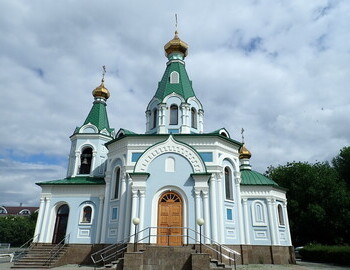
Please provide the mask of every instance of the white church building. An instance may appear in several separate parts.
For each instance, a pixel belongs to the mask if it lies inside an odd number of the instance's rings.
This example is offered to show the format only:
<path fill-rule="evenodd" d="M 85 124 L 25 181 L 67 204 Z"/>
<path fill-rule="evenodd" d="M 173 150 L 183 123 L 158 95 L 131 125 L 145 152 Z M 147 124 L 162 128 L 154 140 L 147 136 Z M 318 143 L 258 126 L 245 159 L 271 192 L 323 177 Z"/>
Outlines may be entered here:
<path fill-rule="evenodd" d="M 290 256 L 291 240 L 286 203 L 286 190 L 270 179 L 252 169 L 250 162 L 251 154 L 243 143 L 231 137 L 228 130 L 223 128 L 210 132 L 204 132 L 204 109 L 201 101 L 197 99 L 193 87 L 185 68 L 185 60 L 189 46 L 175 33 L 175 37 L 164 46 L 167 61 L 165 71 L 154 94 L 146 108 L 146 130 L 143 135 L 121 128 L 116 132 L 109 124 L 106 108 L 110 94 L 103 81 L 92 93 L 94 98 L 92 107 L 83 124 L 75 129 L 70 137 L 71 147 L 66 179 L 62 179 L 37 183 L 42 189 L 40 200 L 40 208 L 35 233 L 35 243 L 58 243 L 64 239 L 71 245 L 90 246 L 101 244 L 112 244 L 120 241 L 133 242 L 134 238 L 129 236 L 135 233 L 134 218 L 139 218 L 139 223 L 136 230 L 141 232 L 139 238 L 146 237 L 149 230 L 143 230 L 152 226 L 152 237 L 146 241 L 152 244 L 179 246 L 195 242 L 199 239 L 186 239 L 186 227 L 198 232 L 200 228 L 196 221 L 200 218 L 205 221 L 201 228 L 205 244 L 215 242 L 238 248 L 243 257 L 247 253 L 254 254 L 277 253 L 288 261 Z M 162 237 L 170 234 L 177 237 Z"/>

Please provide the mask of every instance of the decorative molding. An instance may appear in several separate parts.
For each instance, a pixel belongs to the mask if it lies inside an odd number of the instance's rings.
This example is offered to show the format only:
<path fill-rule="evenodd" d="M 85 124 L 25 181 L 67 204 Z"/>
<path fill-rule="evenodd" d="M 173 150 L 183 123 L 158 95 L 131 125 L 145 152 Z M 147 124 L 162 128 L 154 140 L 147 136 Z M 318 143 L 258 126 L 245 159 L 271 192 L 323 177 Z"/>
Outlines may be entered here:
<path fill-rule="evenodd" d="M 179 154 L 183 156 L 188 160 L 189 160 L 195 173 L 205 173 L 205 165 L 197 152 L 186 144 L 179 142 L 174 139 L 171 134 L 168 139 L 164 142 L 157 144 L 149 149 L 141 156 L 136 164 L 135 168 L 135 172 L 146 172 L 150 163 L 156 158 L 162 154 L 172 152 L 170 153 L 175 153 Z"/>

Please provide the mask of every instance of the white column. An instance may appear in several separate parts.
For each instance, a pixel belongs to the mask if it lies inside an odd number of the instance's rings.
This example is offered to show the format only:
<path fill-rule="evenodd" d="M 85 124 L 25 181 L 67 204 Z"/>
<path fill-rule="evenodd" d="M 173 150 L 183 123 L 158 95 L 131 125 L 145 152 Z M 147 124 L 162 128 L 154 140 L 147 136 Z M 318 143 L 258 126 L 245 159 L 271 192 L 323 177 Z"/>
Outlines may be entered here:
<path fill-rule="evenodd" d="M 122 241 L 124 238 L 124 228 L 126 221 L 125 222 L 126 210 L 125 204 L 126 194 L 126 181 L 125 177 L 126 177 L 124 170 L 123 173 L 121 175 L 121 181 L 120 200 L 119 209 L 118 236 L 118 241 Z"/>
<path fill-rule="evenodd" d="M 96 238 L 95 243 L 98 244 L 99 244 L 101 240 L 101 236 L 102 220 L 102 216 L 104 208 L 103 205 L 104 207 L 103 201 L 104 203 L 104 198 L 105 197 L 101 196 L 99 198 L 99 205 L 98 212 L 97 223 L 96 234 Z"/>
<path fill-rule="evenodd" d="M 204 240 L 206 244 L 210 244 L 210 237 L 211 239 L 210 230 L 210 221 L 209 208 L 208 189 L 206 190 L 202 190 L 203 197 L 204 215 L 204 221 L 205 219 L 204 228 L 204 232 L 206 237 L 208 237 Z"/>
<path fill-rule="evenodd" d="M 151 111 L 149 110 L 147 110 L 145 114 L 146 114 L 146 133 L 151 129 L 150 125 L 150 121 Z"/>
<path fill-rule="evenodd" d="M 284 201 L 283 204 L 283 215 L 284 215 L 283 217 L 284 219 L 286 232 L 287 242 L 289 245 L 292 245 L 290 231 L 288 215 L 287 210 L 287 201 Z"/>
<path fill-rule="evenodd" d="M 217 214 L 216 195 L 217 197 L 216 190 L 216 183 L 214 174 L 212 174 L 210 180 L 210 194 L 211 220 L 211 234 L 212 238 L 214 241 L 218 241 L 218 237 L 217 218 Z"/>
<path fill-rule="evenodd" d="M 97 152 L 95 149 L 92 154 L 92 160 L 90 169 L 90 173 L 89 176 L 91 177 L 95 174 L 92 172 L 94 172 L 96 161 Z"/>
<path fill-rule="evenodd" d="M 201 218 L 201 214 L 200 195 L 200 190 L 195 189 L 195 211 L 196 209 L 195 213 L 196 217 L 195 216 L 196 232 L 199 233 L 199 225 L 197 225 L 197 222 L 196 222 L 198 218 Z M 199 241 L 200 241 L 200 239 L 199 234 L 196 234 L 196 240 Z"/>
<path fill-rule="evenodd" d="M 48 227 L 50 216 L 49 212 L 50 208 L 50 203 L 51 199 L 50 198 L 46 198 L 45 207 L 45 211 L 43 215 L 44 216 L 43 221 L 42 227 L 43 229 L 39 239 L 41 240 L 38 242 L 42 242 L 46 243 L 51 242 L 47 239 L 49 238 L 48 231 Z"/>
<path fill-rule="evenodd" d="M 79 151 L 75 151 L 75 164 L 73 169 L 73 173 L 72 177 L 75 177 L 78 173 L 79 167 L 78 169 L 79 165 L 79 160 L 81 152 Z"/>
<path fill-rule="evenodd" d="M 126 193 L 126 197 L 125 202 L 126 200 L 126 210 L 124 226 L 124 238 L 127 238 L 130 234 L 130 229 L 129 225 L 131 224 L 131 202 L 132 198 L 131 187 L 131 183 L 132 183 L 131 179 L 127 173 Z"/>
<path fill-rule="evenodd" d="M 39 238 L 41 236 L 37 234 L 42 234 L 42 227 L 43 219 L 44 215 L 43 214 L 45 210 L 45 198 L 43 197 L 40 198 L 40 203 L 38 216 L 35 230 L 33 242 L 39 242 Z"/>
<path fill-rule="evenodd" d="M 274 215 L 273 210 L 274 212 L 273 203 L 274 199 L 268 198 L 270 199 L 267 199 L 268 206 L 269 224 L 271 239 L 272 245 L 277 245 L 276 232 L 276 228 L 275 224 Z"/>
<path fill-rule="evenodd" d="M 235 178 L 235 182 L 234 180 L 235 186 L 236 198 L 237 204 L 236 202 L 238 215 L 239 226 L 240 238 L 241 244 L 243 244 L 245 243 L 244 230 L 245 230 L 244 225 L 241 200 L 240 184 L 241 180 L 240 176 L 241 176 L 240 172 L 235 172 L 234 174 Z"/>
<path fill-rule="evenodd" d="M 132 222 L 132 219 L 136 217 L 137 217 L 138 213 L 137 209 L 139 204 L 138 194 L 138 190 L 132 190 L 132 205 L 131 218 L 130 235 L 133 235 L 135 233 L 135 226 Z M 133 236 L 130 238 L 130 242 L 134 242 L 134 236 Z"/>
<path fill-rule="evenodd" d="M 145 190 L 140 190 L 140 203 L 139 214 L 140 220 L 139 231 L 143 230 L 145 227 L 144 223 L 145 209 Z M 141 233 L 138 237 L 138 239 L 142 239 L 143 237 L 143 233 Z"/>
<path fill-rule="evenodd" d="M 108 221 L 108 210 L 110 199 L 110 189 L 111 173 L 106 174 L 107 176 L 105 177 L 106 183 L 105 197 L 105 201 L 103 209 L 102 223 L 101 238 L 101 243 L 105 243 L 106 239 L 106 232 Z"/>
<path fill-rule="evenodd" d="M 223 212 L 224 202 L 223 193 L 222 176 L 223 174 L 222 173 L 218 173 L 217 176 L 217 181 L 218 195 L 217 199 L 218 205 L 219 206 L 218 209 L 219 213 L 218 214 L 219 219 L 218 220 L 219 225 L 218 230 L 220 232 L 219 237 L 219 241 L 222 245 L 224 243 L 225 239 L 225 233 Z"/>
<path fill-rule="evenodd" d="M 198 124 L 199 126 L 199 133 L 203 133 L 203 125 L 204 111 L 200 109 L 198 112 L 199 120 L 198 118 L 199 124 Z"/>
<path fill-rule="evenodd" d="M 247 198 L 243 198 L 242 200 L 243 204 L 244 217 L 245 237 L 245 244 L 250 245 L 250 237 L 249 232 L 250 228 L 248 212 L 248 202 Z"/>

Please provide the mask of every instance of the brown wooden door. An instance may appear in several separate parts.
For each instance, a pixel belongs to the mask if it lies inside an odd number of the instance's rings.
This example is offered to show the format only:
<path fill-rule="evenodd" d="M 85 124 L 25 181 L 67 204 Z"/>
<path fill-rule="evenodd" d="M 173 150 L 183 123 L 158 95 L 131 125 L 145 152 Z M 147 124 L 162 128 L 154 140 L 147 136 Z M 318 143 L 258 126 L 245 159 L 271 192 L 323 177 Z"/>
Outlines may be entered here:
<path fill-rule="evenodd" d="M 61 241 L 65 238 L 66 234 L 67 224 L 68 223 L 69 209 L 68 205 L 64 205 L 60 206 L 57 212 L 55 226 L 52 243 L 55 244 L 59 243 Z"/>
<path fill-rule="evenodd" d="M 165 192 L 159 200 L 158 213 L 158 227 L 167 227 L 165 228 L 158 228 L 158 245 L 166 245 L 175 246 L 182 245 L 182 234 L 183 229 L 178 227 L 182 227 L 183 211 L 183 204 L 181 198 L 177 193 L 173 192 Z"/>

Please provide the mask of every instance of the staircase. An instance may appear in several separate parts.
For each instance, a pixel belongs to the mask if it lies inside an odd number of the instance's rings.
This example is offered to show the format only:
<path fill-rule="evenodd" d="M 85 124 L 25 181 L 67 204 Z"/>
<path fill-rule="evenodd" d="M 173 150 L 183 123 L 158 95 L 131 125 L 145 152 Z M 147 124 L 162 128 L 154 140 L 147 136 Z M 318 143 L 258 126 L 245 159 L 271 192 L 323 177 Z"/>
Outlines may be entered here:
<path fill-rule="evenodd" d="M 13 266 L 10 268 L 50 268 L 55 267 L 60 259 L 66 252 L 68 248 L 66 245 L 62 246 L 61 245 L 58 249 L 57 245 L 47 244 L 39 245 L 32 246 L 32 248 L 25 252 L 19 259 L 15 261 Z"/>

